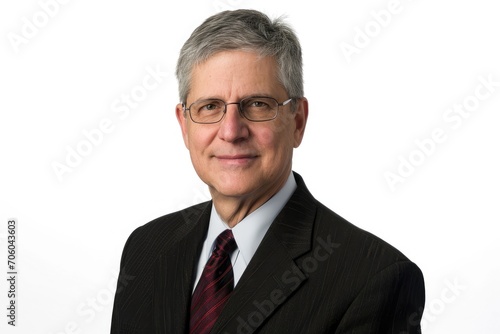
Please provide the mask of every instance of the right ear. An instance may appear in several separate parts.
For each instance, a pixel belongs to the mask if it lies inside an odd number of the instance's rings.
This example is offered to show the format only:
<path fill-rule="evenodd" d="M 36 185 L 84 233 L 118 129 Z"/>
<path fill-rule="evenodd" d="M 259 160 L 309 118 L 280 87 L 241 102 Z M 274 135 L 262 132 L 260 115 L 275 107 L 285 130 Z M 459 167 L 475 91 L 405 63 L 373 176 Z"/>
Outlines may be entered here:
<path fill-rule="evenodd" d="M 186 114 L 181 103 L 178 103 L 176 107 L 176 117 L 181 128 L 183 138 L 186 148 L 190 149 L 189 148 L 189 141 L 187 128 L 187 124 L 188 120 L 187 119 Z"/>

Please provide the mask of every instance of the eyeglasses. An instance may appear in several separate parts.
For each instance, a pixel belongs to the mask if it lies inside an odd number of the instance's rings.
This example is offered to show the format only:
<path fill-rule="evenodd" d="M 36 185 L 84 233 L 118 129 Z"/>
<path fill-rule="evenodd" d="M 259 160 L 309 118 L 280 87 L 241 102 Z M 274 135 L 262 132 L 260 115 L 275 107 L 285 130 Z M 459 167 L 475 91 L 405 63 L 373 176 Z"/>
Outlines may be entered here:
<path fill-rule="evenodd" d="M 201 124 L 211 124 L 220 122 L 225 114 L 227 109 L 227 105 L 237 104 L 239 112 L 243 117 L 250 121 L 259 122 L 269 121 L 275 119 L 277 115 L 280 106 L 286 105 L 293 100 L 292 98 L 288 99 L 281 103 L 280 103 L 275 99 L 270 97 L 252 96 L 243 99 L 238 102 L 227 103 L 219 99 L 205 99 L 194 102 L 187 109 L 184 103 L 183 106 L 183 110 L 189 112 L 190 117 L 193 122 Z"/>

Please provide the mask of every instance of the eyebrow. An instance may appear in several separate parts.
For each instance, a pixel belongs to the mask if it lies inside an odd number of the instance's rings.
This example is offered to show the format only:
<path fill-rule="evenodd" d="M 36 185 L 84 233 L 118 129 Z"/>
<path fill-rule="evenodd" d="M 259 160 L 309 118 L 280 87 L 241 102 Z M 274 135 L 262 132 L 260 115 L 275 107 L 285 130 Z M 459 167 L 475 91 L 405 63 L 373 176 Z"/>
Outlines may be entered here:
<path fill-rule="evenodd" d="M 268 93 L 251 93 L 253 94 L 246 95 L 242 97 L 239 98 L 237 102 L 241 101 L 243 99 L 251 97 L 270 97 L 274 98 L 272 94 Z M 206 97 L 202 97 L 195 100 L 192 103 L 199 101 L 206 100 L 210 100 L 214 99 L 221 100 L 225 102 L 229 102 L 223 98 L 219 96 L 208 96 Z"/>

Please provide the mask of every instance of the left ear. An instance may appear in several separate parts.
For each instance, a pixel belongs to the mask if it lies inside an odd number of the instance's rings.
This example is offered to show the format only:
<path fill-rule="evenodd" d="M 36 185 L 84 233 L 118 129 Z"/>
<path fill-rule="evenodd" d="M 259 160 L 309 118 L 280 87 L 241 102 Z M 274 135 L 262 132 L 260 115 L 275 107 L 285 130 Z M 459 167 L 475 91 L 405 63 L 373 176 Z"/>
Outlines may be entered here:
<path fill-rule="evenodd" d="M 296 110 L 294 114 L 295 127 L 294 136 L 294 149 L 300 146 L 303 137 L 306 125 L 308 116 L 308 100 L 304 97 L 296 100 Z"/>

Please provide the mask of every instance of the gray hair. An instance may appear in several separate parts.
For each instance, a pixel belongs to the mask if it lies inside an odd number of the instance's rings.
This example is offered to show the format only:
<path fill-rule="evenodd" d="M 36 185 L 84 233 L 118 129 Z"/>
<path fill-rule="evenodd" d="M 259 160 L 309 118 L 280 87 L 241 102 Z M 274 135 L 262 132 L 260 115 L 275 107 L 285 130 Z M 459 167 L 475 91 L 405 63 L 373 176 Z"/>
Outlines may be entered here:
<path fill-rule="evenodd" d="M 284 23 L 282 18 L 271 20 L 267 15 L 255 10 L 242 10 L 224 11 L 214 15 L 205 20 L 200 26 L 196 28 L 181 49 L 176 70 L 176 74 L 179 85 L 179 94 L 181 102 L 185 103 L 190 89 L 192 71 L 195 66 L 205 61 L 216 53 L 223 51 L 236 50 L 243 50 L 256 52 L 261 56 L 273 56 L 278 64 L 278 79 L 291 98 L 299 98 L 303 97 L 302 53 L 299 41 L 291 27 Z M 291 110 L 295 108 L 293 102 Z"/>

